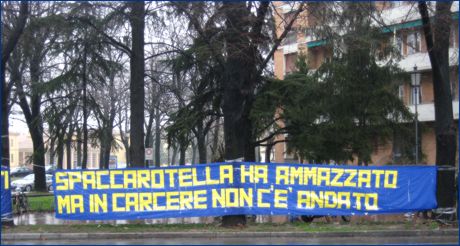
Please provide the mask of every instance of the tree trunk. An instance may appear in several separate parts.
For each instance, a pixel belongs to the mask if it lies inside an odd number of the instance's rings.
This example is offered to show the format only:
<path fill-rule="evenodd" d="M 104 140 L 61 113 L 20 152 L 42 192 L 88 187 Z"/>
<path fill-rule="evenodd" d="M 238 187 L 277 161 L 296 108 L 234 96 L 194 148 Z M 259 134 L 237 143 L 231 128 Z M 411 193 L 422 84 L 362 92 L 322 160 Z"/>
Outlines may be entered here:
<path fill-rule="evenodd" d="M 34 151 L 33 156 L 33 165 L 34 163 L 33 169 L 34 175 L 35 173 L 34 186 L 36 191 L 47 191 L 45 175 L 45 151 L 43 138 L 42 131 L 40 131 L 40 128 L 31 128 L 30 132 L 33 144 Z"/>
<path fill-rule="evenodd" d="M 10 167 L 10 160 L 9 135 L 9 116 L 7 108 L 7 103 L 6 96 L 4 93 L 2 96 L 2 118 L 1 122 L 2 126 L 2 135 L 1 139 L 2 149 L 2 165 L 7 166 L 5 167 Z M 2 79 L 4 79 L 3 75 L 2 74 Z M 4 85 L 3 87 L 2 85 L 2 91 L 3 89 Z M 2 84 L 5 85 L 5 83 Z"/>
<path fill-rule="evenodd" d="M 452 21 L 451 10 L 452 2 L 436 2 L 435 18 L 430 23 L 430 19 L 427 7 L 426 2 L 419 2 L 419 9 L 422 19 L 424 33 L 430 60 L 432 66 L 434 99 L 435 117 L 436 153 L 436 165 L 441 169 L 438 169 L 437 184 L 437 196 L 438 208 L 445 209 L 454 209 L 456 197 L 455 182 L 455 163 L 457 147 L 456 128 L 453 117 L 452 98 L 449 74 L 449 45 L 450 29 Z"/>
<path fill-rule="evenodd" d="M 87 100 L 87 73 L 86 69 L 87 59 L 87 46 L 86 41 L 84 45 L 83 62 L 83 72 L 82 76 L 83 86 L 83 135 L 83 157 L 81 165 L 82 170 L 87 168 L 88 152 L 88 132 L 87 121 L 88 117 Z"/>
<path fill-rule="evenodd" d="M 247 18 L 250 14 L 244 2 L 232 3 L 224 2 L 227 32 L 225 37 L 227 54 L 229 54 L 226 62 L 223 83 L 223 88 L 224 92 L 223 97 L 224 131 L 225 149 L 225 160 L 232 160 L 242 158 L 246 161 L 255 161 L 255 153 L 252 135 L 252 123 L 249 117 L 249 112 L 253 104 L 255 83 L 258 80 L 252 76 L 258 72 L 255 66 L 254 56 L 249 54 L 258 54 L 251 45 L 247 35 L 248 27 Z M 246 225 L 246 215 L 233 215 L 231 216 L 224 216 L 222 222 L 223 226 L 229 226 Z"/>
<path fill-rule="evenodd" d="M 64 149 L 63 133 L 58 133 L 57 146 L 57 156 L 58 154 L 57 163 L 57 169 L 62 170 L 63 168 Z"/>
<path fill-rule="evenodd" d="M 130 71 L 131 75 L 130 90 L 130 103 L 131 107 L 130 126 L 130 134 L 131 142 L 130 147 L 131 167 L 145 167 L 144 158 L 145 160 L 144 151 L 144 100 L 145 96 L 144 85 L 144 30 L 145 2 L 129 2 L 130 8 L 131 6 L 130 20 L 132 31 L 132 49 L 130 61 Z"/>
<path fill-rule="evenodd" d="M 218 150 L 219 139 L 220 127 L 220 123 L 221 119 L 220 117 L 216 120 L 213 134 L 212 145 L 212 150 L 214 157 L 213 155 L 212 159 L 216 159 L 217 158 Z"/>
<path fill-rule="evenodd" d="M 181 144 L 179 148 L 180 151 L 179 156 L 179 165 L 181 166 L 185 165 L 185 159 L 186 155 L 187 145 L 183 144 Z"/>
<path fill-rule="evenodd" d="M 1 135 L 2 155 L 2 165 L 10 168 L 10 160 L 9 137 L 9 113 L 10 111 L 8 105 L 9 105 L 8 101 L 10 97 L 10 93 L 9 86 L 7 86 L 5 78 L 5 72 L 6 64 L 11 54 L 15 48 L 24 29 L 28 15 L 28 1 L 21 1 L 20 13 L 15 26 L 6 40 L 2 49 L 2 58 L 0 70 L 1 82 L 2 83 L 1 90 L 2 101 L 1 112 L 2 119 L 1 121 L 2 137 Z"/>
<path fill-rule="evenodd" d="M 100 168 L 103 169 L 109 169 L 110 156 L 112 141 L 113 143 L 112 128 L 110 121 L 104 128 L 102 133 L 102 137 L 100 140 L 100 147 L 101 145 L 100 152 Z"/>
<path fill-rule="evenodd" d="M 49 164 L 54 165 L 55 163 L 55 140 L 53 137 L 50 142 L 49 149 Z"/>
<path fill-rule="evenodd" d="M 82 165 L 82 146 L 81 135 L 81 131 L 80 127 L 77 131 L 77 164 L 75 165 L 80 166 Z"/>
<path fill-rule="evenodd" d="M 69 134 L 67 135 L 66 144 L 66 159 L 67 164 L 66 169 L 69 170 L 71 169 L 72 165 L 72 156 L 71 147 L 72 137 L 68 135 L 71 135 Z"/>
<path fill-rule="evenodd" d="M 271 161 L 271 153 L 273 146 L 273 140 L 271 139 L 266 142 L 268 142 L 266 147 L 265 154 L 265 163 L 270 163 Z"/>
<path fill-rule="evenodd" d="M 196 135 L 197 142 L 196 144 L 198 148 L 199 163 L 202 164 L 206 164 L 207 162 L 207 154 L 206 137 L 206 133 L 202 125 L 202 121 L 198 123 L 197 130 L 197 137 Z M 195 152 L 195 147 L 194 150 Z"/>
<path fill-rule="evenodd" d="M 175 165 L 176 161 L 177 153 L 177 148 L 174 144 L 173 149 L 173 151 L 171 159 L 171 165 Z"/>
<path fill-rule="evenodd" d="M 161 148 L 160 150 L 161 144 L 161 137 L 160 120 L 161 120 L 160 116 L 160 111 L 157 109 L 155 113 L 155 165 L 156 167 L 160 167 L 161 157 Z"/>
<path fill-rule="evenodd" d="M 191 163 L 192 165 L 196 164 L 196 153 L 197 147 L 195 143 L 193 141 L 191 145 L 192 151 L 192 156 Z"/>
<path fill-rule="evenodd" d="M 27 100 L 23 85 L 22 83 L 17 83 L 17 91 L 19 98 L 19 104 L 22 110 L 28 126 L 33 145 L 33 171 L 35 175 L 34 184 L 36 191 L 47 191 L 45 176 L 45 149 L 43 137 L 43 126 L 40 109 L 41 103 L 41 94 L 32 89 L 30 93 L 30 105 Z M 35 85 L 39 84 L 40 72 L 38 59 L 41 58 L 37 55 L 30 60 L 30 76 L 31 84 Z"/>

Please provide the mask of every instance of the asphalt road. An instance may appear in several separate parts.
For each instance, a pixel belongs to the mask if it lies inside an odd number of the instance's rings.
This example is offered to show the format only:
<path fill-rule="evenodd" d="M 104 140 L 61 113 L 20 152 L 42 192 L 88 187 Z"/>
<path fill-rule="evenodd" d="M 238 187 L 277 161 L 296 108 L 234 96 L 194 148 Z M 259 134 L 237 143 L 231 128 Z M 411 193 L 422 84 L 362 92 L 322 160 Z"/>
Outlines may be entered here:
<path fill-rule="evenodd" d="M 458 236 L 431 236 L 429 237 L 381 237 L 373 238 L 367 237 L 333 238 L 335 237 L 327 238 L 266 238 L 268 239 L 260 238 L 200 238 L 154 239 L 143 239 L 125 240 L 121 239 L 85 240 L 52 240 L 30 241 L 23 240 L 11 241 L 2 241 L 1 244 L 26 244 L 30 245 L 43 244 L 67 245 L 76 244 L 104 244 L 121 245 L 134 244 L 141 245 L 162 244 L 171 245 L 194 244 L 200 245 L 207 244 L 231 245 L 240 244 L 257 244 L 255 245 L 272 244 L 284 245 L 289 244 L 330 244 L 342 245 L 357 244 L 435 244 L 459 244 Z"/>

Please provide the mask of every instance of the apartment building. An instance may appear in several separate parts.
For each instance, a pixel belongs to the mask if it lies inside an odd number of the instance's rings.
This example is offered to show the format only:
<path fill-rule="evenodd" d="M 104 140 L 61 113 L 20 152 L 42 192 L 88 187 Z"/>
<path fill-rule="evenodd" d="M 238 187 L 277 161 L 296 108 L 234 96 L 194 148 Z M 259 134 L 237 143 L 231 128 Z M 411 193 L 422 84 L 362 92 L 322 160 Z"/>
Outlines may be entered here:
<path fill-rule="evenodd" d="M 10 167 L 12 168 L 20 166 L 25 166 L 32 168 L 32 163 L 33 146 L 31 136 L 27 133 L 18 133 L 10 132 L 9 136 L 10 152 Z M 120 144 L 120 148 L 116 149 L 112 149 L 111 156 L 112 163 L 117 163 L 118 167 L 126 167 L 126 162 L 125 151 L 122 144 L 121 144 L 119 135 L 115 134 L 114 137 Z M 100 150 L 97 146 L 88 145 L 88 168 L 93 169 L 99 168 L 100 156 Z M 81 165 L 77 161 L 77 153 L 74 142 L 72 145 L 70 157 L 71 157 L 71 168 L 73 169 Z M 50 153 L 48 150 L 45 155 L 45 164 L 57 164 L 57 155 L 54 159 L 54 163 L 51 163 L 50 158 Z M 67 158 L 66 150 L 64 150 L 63 163 L 63 168 L 66 168 Z M 44 142 L 48 142 L 46 138 Z"/>
<path fill-rule="evenodd" d="M 409 78 L 399 89 L 399 96 L 412 113 L 416 113 L 414 103 L 417 103 L 418 120 L 422 130 L 419 135 L 423 157 L 419 162 L 426 164 L 434 164 L 436 144 L 434 130 L 434 101 L 431 66 L 428 54 L 418 8 L 416 2 L 400 1 L 374 2 L 385 24 L 381 31 L 387 34 L 389 39 L 398 49 L 402 56 L 398 66 L 408 72 L 412 72 L 415 65 L 421 74 L 420 92 L 417 98 Z M 294 23 L 293 27 L 282 44 L 274 54 L 274 70 L 276 78 L 283 79 L 285 75 L 295 70 L 295 63 L 300 52 L 307 55 L 310 69 L 317 69 L 327 59 L 332 56 L 333 52 L 326 40 L 315 37 L 310 30 L 319 24 L 314 14 L 310 14 L 307 7 L 298 17 Z M 458 100 L 458 56 L 459 50 L 458 13 L 459 3 L 455 1 L 452 7 L 452 18 L 449 54 L 450 58 L 450 76 L 453 100 L 454 118 L 458 122 L 458 111 L 459 107 Z M 382 165 L 392 163 L 400 155 L 396 138 L 392 142 L 385 144 L 379 143 L 375 144 L 371 164 L 376 165 Z M 295 4 L 290 2 L 277 2 L 275 5 L 279 14 L 274 16 L 277 28 L 277 36 L 281 35 L 285 27 L 293 15 L 299 3 Z M 298 162 L 294 154 L 286 152 L 286 144 L 280 143 L 273 148 L 271 158 L 273 162 Z M 286 136 L 280 135 L 276 140 L 282 140 Z"/>

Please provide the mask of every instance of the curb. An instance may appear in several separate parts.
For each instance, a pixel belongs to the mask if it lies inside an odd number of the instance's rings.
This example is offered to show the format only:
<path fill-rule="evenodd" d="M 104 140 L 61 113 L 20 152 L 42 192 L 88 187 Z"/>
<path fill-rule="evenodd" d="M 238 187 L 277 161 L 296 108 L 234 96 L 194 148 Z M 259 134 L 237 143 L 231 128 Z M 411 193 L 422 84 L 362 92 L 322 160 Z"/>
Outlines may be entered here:
<path fill-rule="evenodd" d="M 122 233 L 3 233 L 1 239 L 2 240 L 43 240 L 64 239 L 71 240 L 94 239 L 131 239 L 154 238 L 170 239 L 173 238 L 235 238 L 272 238 L 287 237 L 291 238 L 300 237 L 318 238 L 339 237 L 402 237 L 425 236 L 453 236 L 458 237 L 459 233 L 458 229 L 447 229 L 443 230 L 418 230 L 396 231 L 370 231 L 348 232 L 243 232 L 157 232 Z"/>

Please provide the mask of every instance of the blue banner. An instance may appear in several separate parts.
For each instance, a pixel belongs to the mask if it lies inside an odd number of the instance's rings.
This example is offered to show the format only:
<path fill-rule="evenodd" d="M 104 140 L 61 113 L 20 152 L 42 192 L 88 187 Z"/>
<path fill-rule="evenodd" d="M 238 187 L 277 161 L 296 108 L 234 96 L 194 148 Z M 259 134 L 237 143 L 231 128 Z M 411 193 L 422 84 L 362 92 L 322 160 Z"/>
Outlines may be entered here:
<path fill-rule="evenodd" d="M 13 220 L 12 211 L 12 203 L 10 186 L 10 182 L 9 169 L 6 167 L 2 166 L 1 169 L 1 198 L 0 196 L 1 204 L 1 221 L 3 222 L 8 221 L 12 221 Z"/>
<path fill-rule="evenodd" d="M 53 180 L 55 199 L 56 217 L 64 219 L 91 220 L 136 219 L 201 216 L 216 216 L 246 214 L 271 215 L 347 215 L 395 213 L 424 210 L 436 208 L 436 166 L 390 166 L 368 167 L 297 164 L 278 164 L 235 162 L 201 165 L 145 169 L 80 170 L 64 171 L 56 171 Z"/>

